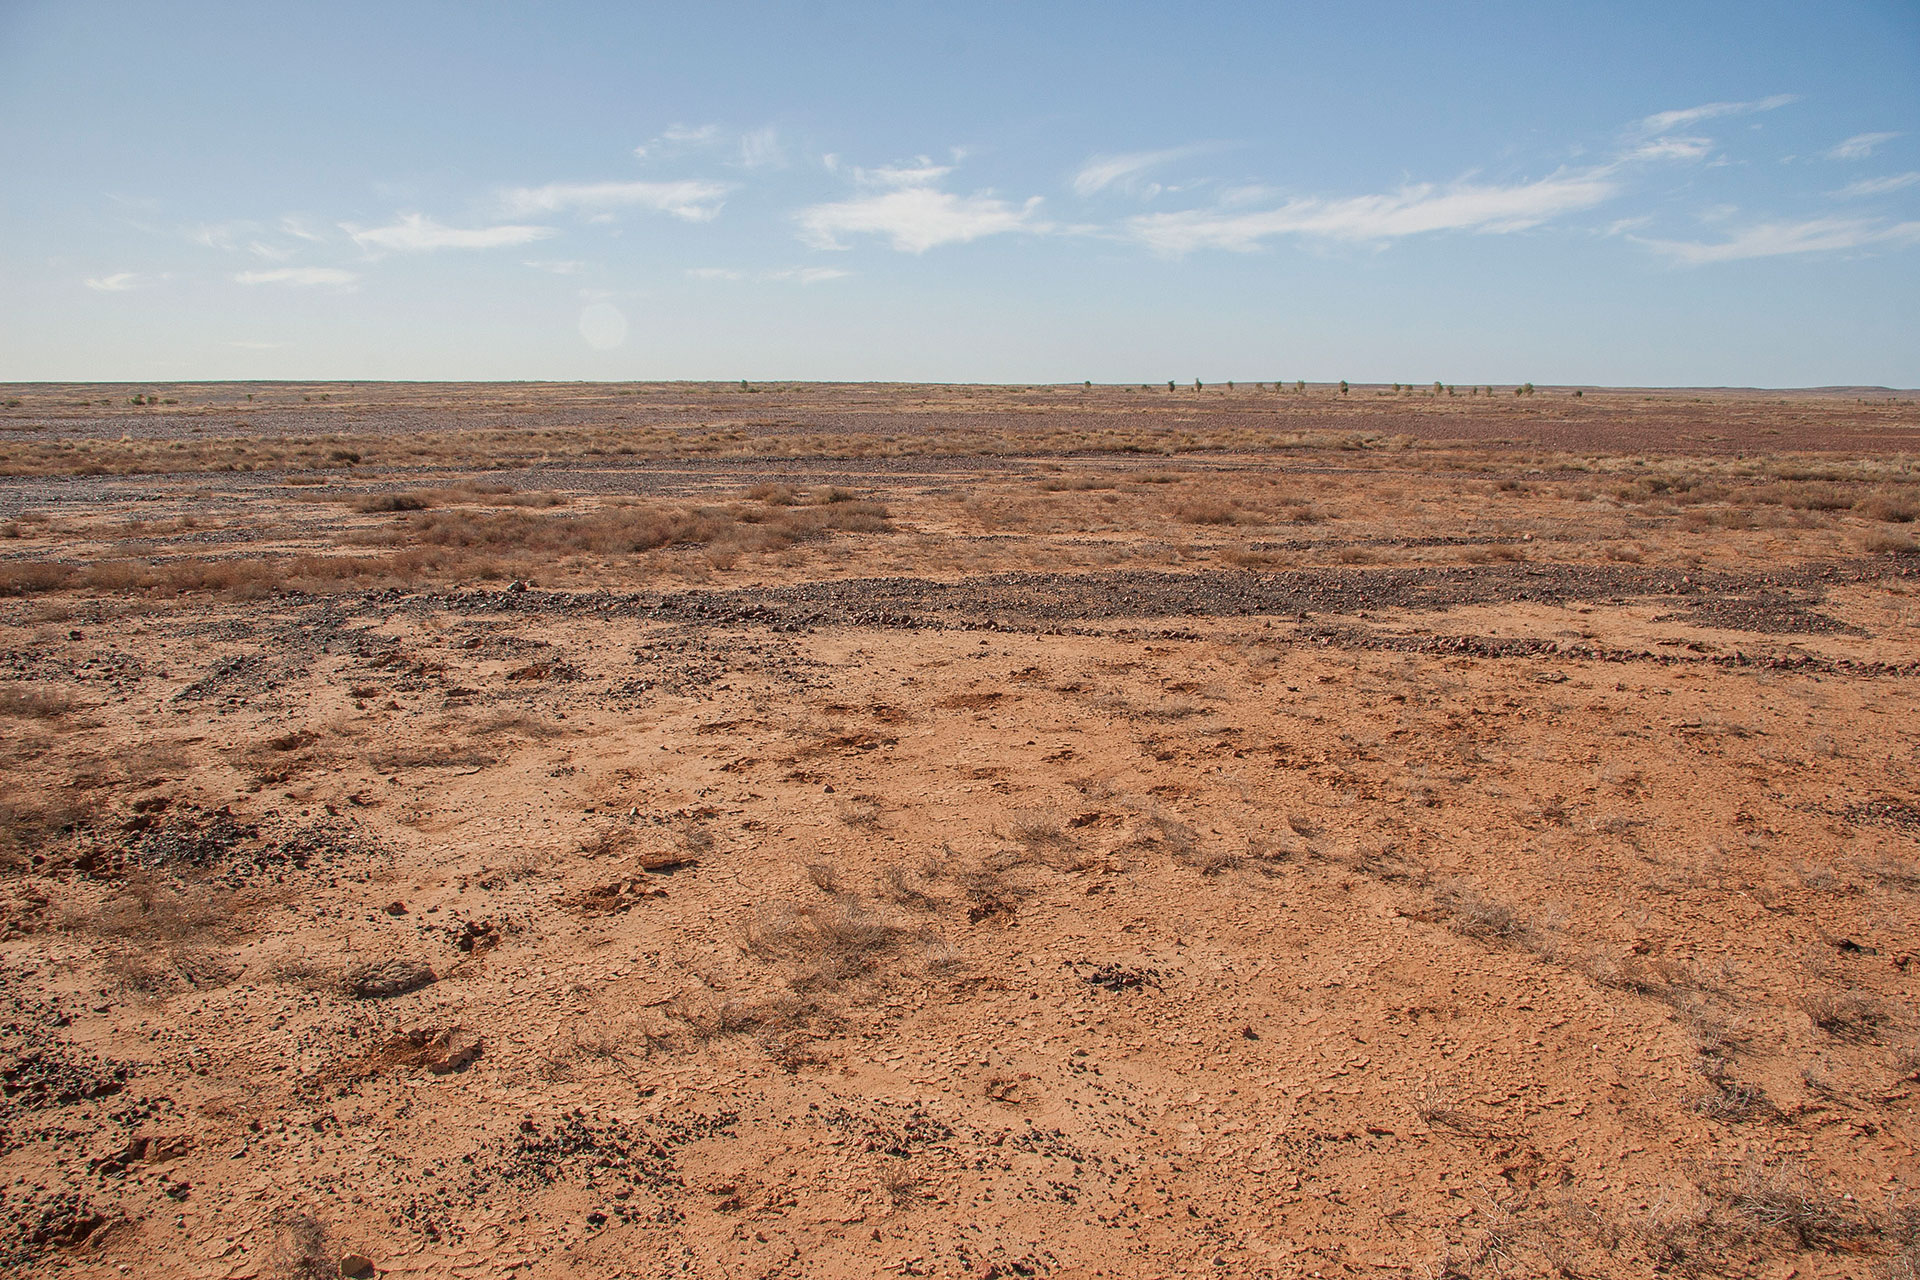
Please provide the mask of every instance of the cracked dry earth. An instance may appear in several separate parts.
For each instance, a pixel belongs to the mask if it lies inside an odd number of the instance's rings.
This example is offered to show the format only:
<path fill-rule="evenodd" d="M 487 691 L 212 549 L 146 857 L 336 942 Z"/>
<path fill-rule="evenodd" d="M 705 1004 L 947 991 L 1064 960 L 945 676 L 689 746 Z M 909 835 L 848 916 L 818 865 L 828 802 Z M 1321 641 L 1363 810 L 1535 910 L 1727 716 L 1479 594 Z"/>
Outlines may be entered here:
<path fill-rule="evenodd" d="M 1077 459 L 862 471 L 842 461 L 766 464 L 803 493 L 822 467 L 885 510 L 884 527 L 714 555 L 715 539 L 475 570 L 430 565 L 422 582 L 220 591 L 65 580 L 0 601 L 0 752 L 8 772 L 0 895 L 0 1260 L 17 1275 L 274 1276 L 1912 1276 L 1920 1232 L 1920 978 L 1919 563 L 1861 503 L 1912 491 L 1908 464 L 1887 455 L 1826 461 L 1859 504 L 1702 521 L 1702 508 L 1481 446 L 1452 469 L 1338 453 Z M 269 480 L 215 502 L 194 476 L 36 481 L 7 562 L 168 564 L 163 517 L 236 530 L 222 556 L 324 555 L 422 519 L 409 511 L 314 516 Z M 332 491 L 440 485 L 434 502 L 484 518 L 491 498 L 442 473 L 331 477 Z M 740 476 L 689 467 L 660 502 L 739 502 Z M 572 520 L 625 481 L 613 470 L 552 508 Z M 1260 503 L 1273 481 L 1316 504 L 1311 520 Z"/>

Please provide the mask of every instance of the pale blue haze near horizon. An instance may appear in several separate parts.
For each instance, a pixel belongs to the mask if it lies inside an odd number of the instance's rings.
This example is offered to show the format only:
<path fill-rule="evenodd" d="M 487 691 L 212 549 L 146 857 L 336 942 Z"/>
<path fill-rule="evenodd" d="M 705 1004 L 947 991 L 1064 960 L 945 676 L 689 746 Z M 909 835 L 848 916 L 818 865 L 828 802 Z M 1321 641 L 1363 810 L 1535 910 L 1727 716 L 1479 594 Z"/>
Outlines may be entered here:
<path fill-rule="evenodd" d="M 1920 4 L 862 4 L 0 3 L 0 380 L 373 379 L 791 379 L 1134 383 L 1202 379 L 1648 385 L 1920 385 Z"/>

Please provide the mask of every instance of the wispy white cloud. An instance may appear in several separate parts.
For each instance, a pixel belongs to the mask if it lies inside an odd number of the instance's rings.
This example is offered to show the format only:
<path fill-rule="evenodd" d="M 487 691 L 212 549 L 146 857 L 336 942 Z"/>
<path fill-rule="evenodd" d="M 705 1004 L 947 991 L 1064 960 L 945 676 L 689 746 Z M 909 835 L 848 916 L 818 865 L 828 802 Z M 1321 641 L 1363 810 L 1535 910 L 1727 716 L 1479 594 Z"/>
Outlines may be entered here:
<path fill-rule="evenodd" d="M 928 186 L 915 186 L 875 193 L 850 200 L 812 206 L 799 213 L 803 241 L 819 249 L 844 249 L 844 236 L 866 234 L 885 236 L 896 250 L 918 254 L 945 244 L 969 242 L 992 235 L 1041 229 L 1035 218 L 1042 200 L 1036 196 L 1017 206 L 988 193 L 960 196 Z"/>
<path fill-rule="evenodd" d="M 1647 245 L 1690 266 L 1747 259 L 1811 253 L 1836 252 L 1880 246 L 1920 245 L 1920 220 L 1890 224 L 1857 219 L 1824 218 L 1792 222 L 1757 223 L 1717 242 L 1676 241 L 1634 237 Z"/>
<path fill-rule="evenodd" d="M 294 256 L 301 246 L 292 242 L 323 243 L 333 237 L 298 215 L 285 215 L 272 224 L 254 220 L 233 220 L 215 223 L 203 223 L 184 228 L 187 238 L 198 245 L 225 252 L 246 252 L 268 261 L 284 261 Z"/>
<path fill-rule="evenodd" d="M 1598 171 L 1557 175 L 1530 183 L 1502 186 L 1462 183 L 1442 189 L 1431 184 L 1411 185 L 1391 194 L 1332 199 L 1312 197 L 1292 199 L 1273 209 L 1221 208 L 1135 216 L 1126 222 L 1129 236 L 1162 253 L 1177 255 L 1208 248 L 1250 252 L 1272 237 L 1294 235 L 1360 242 L 1380 242 L 1440 231 L 1513 232 L 1533 228 L 1557 216 L 1594 207 L 1616 194 L 1617 184 Z"/>
<path fill-rule="evenodd" d="M 936 165 L 923 155 L 910 164 L 867 169 L 855 167 L 850 174 L 856 182 L 865 186 L 894 188 L 928 186 L 936 183 L 953 172 L 954 165 Z M 830 169 L 838 168 L 833 157 L 828 157 Z"/>
<path fill-rule="evenodd" d="M 798 283 L 804 285 L 818 284 L 849 277 L 854 273 L 843 269 L 820 267 L 792 267 L 752 273 L 737 269 L 708 267 L 687 269 L 686 275 L 695 279 L 734 282 L 749 281 Z"/>
<path fill-rule="evenodd" d="M 745 132 L 739 139 L 738 154 L 738 163 L 742 168 L 753 169 L 776 167 L 785 164 L 785 155 L 776 131 L 771 127 Z"/>
<path fill-rule="evenodd" d="M 1901 136 L 1899 132 L 1873 132 L 1856 135 L 1844 140 L 1825 153 L 1827 158 L 1837 160 L 1854 160 L 1869 158 L 1878 147 Z"/>
<path fill-rule="evenodd" d="M 233 278 L 238 283 L 249 285 L 271 284 L 303 287 L 351 285 L 359 279 L 357 273 L 335 268 L 313 267 L 288 267 L 274 269 L 245 271 L 235 274 Z"/>
<path fill-rule="evenodd" d="M 1792 94 L 1777 94 L 1762 99 L 1740 102 L 1716 102 L 1683 109 L 1660 112 L 1646 117 L 1638 122 L 1638 131 L 1644 136 L 1659 135 L 1709 119 L 1771 111 L 1798 101 L 1800 96 Z"/>
<path fill-rule="evenodd" d="M 1886 194 L 1920 184 L 1920 172 L 1909 172 L 1877 178 L 1857 180 L 1830 194 L 1842 198 L 1860 198 Z"/>
<path fill-rule="evenodd" d="M 922 156 L 910 164 L 850 171 L 856 183 L 868 190 L 849 200 L 817 204 L 801 210 L 797 216 L 803 242 L 820 249 L 846 249 L 846 236 L 870 234 L 886 237 L 894 249 L 917 254 L 945 244 L 970 242 L 988 236 L 1017 232 L 1037 232 L 1049 229 L 1037 216 L 1042 200 L 1034 196 L 1018 206 L 984 190 L 966 197 L 942 190 L 935 184 L 953 172 L 953 165 L 937 165 Z M 830 171 L 840 171 L 836 156 L 825 158 Z"/>
<path fill-rule="evenodd" d="M 689 149 L 711 145 L 721 139 L 722 131 L 716 123 L 698 126 L 674 124 L 652 139 L 634 148 L 634 156 L 644 159 Z"/>
<path fill-rule="evenodd" d="M 283 233 L 308 242 L 323 242 L 328 238 L 324 231 L 314 227 L 303 218 L 296 215 L 286 215 L 280 219 L 279 228 Z"/>
<path fill-rule="evenodd" d="M 744 170 L 784 166 L 787 157 L 776 129 L 767 127 L 736 132 L 716 124 L 692 126 L 677 123 L 632 150 L 640 160 L 658 160 L 697 151 L 714 155 L 724 163 Z"/>
<path fill-rule="evenodd" d="M 222 223 L 202 223 L 185 228 L 184 233 L 189 240 L 204 247 L 219 250 L 230 250 L 236 247 L 238 237 L 257 234 L 264 229 L 259 224 L 246 221 L 233 221 Z"/>
<path fill-rule="evenodd" d="M 1072 185 L 1077 195 L 1086 197 L 1115 186 L 1136 194 L 1153 195 L 1164 189 L 1157 184 L 1140 182 L 1143 174 L 1156 167 L 1219 149 L 1219 144 L 1203 143 L 1159 150 L 1095 156 L 1087 160 L 1073 176 Z"/>
<path fill-rule="evenodd" d="M 1661 136 L 1632 147 L 1621 158 L 1630 161 L 1682 161 L 1703 159 L 1711 153 L 1713 144 L 1711 139 L 1695 136 Z"/>
<path fill-rule="evenodd" d="M 504 225 L 476 228 L 455 228 L 442 225 L 423 215 L 406 213 L 394 223 L 380 227 L 364 228 L 343 222 L 340 226 L 359 247 L 397 251 L 429 251 L 443 249 L 484 249 L 515 246 L 542 240 L 556 234 L 554 228 L 531 225 Z"/>
<path fill-rule="evenodd" d="M 725 184 L 701 180 L 634 182 L 561 183 L 510 189 L 501 196 L 507 217 L 562 212 L 606 213 L 620 208 L 639 208 L 665 213 L 687 221 L 708 222 L 719 214 L 724 198 L 733 188 Z"/>
<path fill-rule="evenodd" d="M 101 292 L 126 292 L 149 286 L 157 281 L 157 277 L 150 276 L 135 272 L 119 272 L 104 276 L 88 278 L 84 281 L 85 287 Z"/>
<path fill-rule="evenodd" d="M 795 267 L 768 272 L 764 278 L 773 281 L 782 281 L 810 285 L 829 282 L 850 277 L 853 273 L 845 269 L 821 267 Z"/>

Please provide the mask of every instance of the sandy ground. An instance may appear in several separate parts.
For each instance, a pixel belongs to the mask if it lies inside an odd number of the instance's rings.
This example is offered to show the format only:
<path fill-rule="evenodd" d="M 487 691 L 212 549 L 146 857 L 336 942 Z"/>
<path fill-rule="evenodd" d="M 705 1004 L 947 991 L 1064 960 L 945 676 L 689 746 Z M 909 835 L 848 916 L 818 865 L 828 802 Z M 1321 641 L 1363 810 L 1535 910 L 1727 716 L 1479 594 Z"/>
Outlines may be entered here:
<path fill-rule="evenodd" d="M 255 389 L 252 434 L 202 439 L 248 388 L 180 388 L 155 415 L 123 406 L 141 388 L 14 388 L 1 442 L 0 732 L 0 1259 L 17 1272 L 110 1276 L 1860 1276 L 1911 1277 L 1920 1263 L 1920 784 L 1920 557 L 1913 544 L 1920 416 L 1910 398 L 1544 391 L 1531 398 L 1303 393 L 1279 423 L 1247 388 L 1137 414 L 1130 389 L 638 388 L 647 421 L 612 417 L 610 390 L 297 388 Z M 1146 453 L 1095 450 L 1068 405 L 1085 395 Z M 751 400 L 767 431 L 703 457 Z M 976 454 L 937 447 L 962 401 Z M 281 455 L 223 469 L 265 438 Z"/>

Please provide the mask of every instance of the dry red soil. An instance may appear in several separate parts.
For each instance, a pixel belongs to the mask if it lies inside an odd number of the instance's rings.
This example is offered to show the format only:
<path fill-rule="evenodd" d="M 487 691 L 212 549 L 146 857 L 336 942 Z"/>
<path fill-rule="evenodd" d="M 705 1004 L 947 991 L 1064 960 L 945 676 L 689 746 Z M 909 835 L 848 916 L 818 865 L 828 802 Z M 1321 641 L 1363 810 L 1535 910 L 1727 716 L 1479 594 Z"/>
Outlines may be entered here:
<path fill-rule="evenodd" d="M 0 388 L 0 1220 L 0 1262 L 17 1273 L 207 1277 L 426 1276 L 1913 1276 L 1920 1263 L 1920 551 L 1920 407 L 1889 393 L 1393 392 L 1381 388 L 473 387 L 237 386 Z"/>

